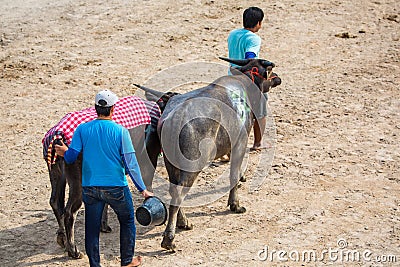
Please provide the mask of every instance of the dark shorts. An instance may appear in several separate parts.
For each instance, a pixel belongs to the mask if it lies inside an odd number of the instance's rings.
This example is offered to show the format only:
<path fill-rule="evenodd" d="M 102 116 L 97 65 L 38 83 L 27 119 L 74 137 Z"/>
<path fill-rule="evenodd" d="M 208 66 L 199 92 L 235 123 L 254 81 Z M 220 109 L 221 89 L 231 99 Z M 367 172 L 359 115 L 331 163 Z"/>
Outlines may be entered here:
<path fill-rule="evenodd" d="M 267 93 L 264 93 L 260 95 L 263 96 L 261 100 L 260 98 L 259 105 L 259 106 L 253 110 L 253 113 L 256 119 L 260 119 L 267 116 L 267 103 L 268 97 Z"/>

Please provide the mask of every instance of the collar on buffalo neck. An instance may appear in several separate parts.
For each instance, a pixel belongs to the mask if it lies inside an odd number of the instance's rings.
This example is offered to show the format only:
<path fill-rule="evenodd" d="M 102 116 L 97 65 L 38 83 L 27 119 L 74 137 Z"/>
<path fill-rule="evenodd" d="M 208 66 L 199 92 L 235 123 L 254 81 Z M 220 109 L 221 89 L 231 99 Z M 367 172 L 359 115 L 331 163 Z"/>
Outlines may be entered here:
<path fill-rule="evenodd" d="M 243 73 L 249 73 L 251 79 L 254 84 L 255 76 L 256 76 L 264 80 L 266 80 L 270 81 L 278 76 L 272 76 L 272 69 L 269 73 L 268 70 L 266 70 L 268 74 L 266 78 L 259 73 L 259 71 L 258 67 L 252 67 L 251 70 L 246 71 Z"/>

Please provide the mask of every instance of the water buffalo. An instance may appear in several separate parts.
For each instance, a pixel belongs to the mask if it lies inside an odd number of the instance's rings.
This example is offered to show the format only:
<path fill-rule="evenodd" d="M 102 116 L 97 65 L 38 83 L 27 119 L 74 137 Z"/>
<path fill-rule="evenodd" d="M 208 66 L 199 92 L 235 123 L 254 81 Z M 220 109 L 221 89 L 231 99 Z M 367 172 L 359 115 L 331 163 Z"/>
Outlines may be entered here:
<path fill-rule="evenodd" d="M 221 77 L 205 87 L 179 95 L 171 97 L 165 107 L 157 126 L 157 132 L 164 154 L 164 159 L 170 182 L 169 192 L 171 196 L 171 201 L 169 207 L 169 216 L 161 245 L 165 249 L 174 251 L 176 247 L 173 242 L 175 235 L 175 227 L 186 229 L 193 229 L 180 206 L 199 173 L 209 162 L 230 153 L 230 190 L 228 202 L 231 211 L 238 213 L 243 213 L 247 210 L 239 204 L 239 200 L 237 192 L 241 166 L 246 150 L 249 132 L 254 121 L 253 111 L 259 107 L 259 101 L 265 101 L 261 94 L 280 84 L 281 80 L 271 69 L 276 65 L 266 60 L 259 59 L 237 60 L 221 58 L 226 61 L 241 66 L 236 69 L 231 69 L 233 75 Z M 147 92 L 159 97 L 164 93 L 139 86 Z"/>

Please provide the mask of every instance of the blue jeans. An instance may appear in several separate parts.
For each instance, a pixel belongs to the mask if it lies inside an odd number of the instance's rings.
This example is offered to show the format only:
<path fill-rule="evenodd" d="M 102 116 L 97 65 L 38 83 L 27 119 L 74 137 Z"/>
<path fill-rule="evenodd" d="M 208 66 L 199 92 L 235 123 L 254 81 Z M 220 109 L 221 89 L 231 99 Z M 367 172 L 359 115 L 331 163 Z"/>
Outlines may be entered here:
<path fill-rule="evenodd" d="M 100 267 L 99 239 L 102 213 L 106 202 L 114 210 L 117 215 L 120 225 L 120 247 L 121 265 L 128 265 L 132 261 L 134 253 L 136 234 L 136 228 L 134 220 L 134 209 L 132 197 L 130 190 L 128 186 L 122 187 L 83 187 L 83 200 L 85 207 L 85 247 L 91 267 Z"/>

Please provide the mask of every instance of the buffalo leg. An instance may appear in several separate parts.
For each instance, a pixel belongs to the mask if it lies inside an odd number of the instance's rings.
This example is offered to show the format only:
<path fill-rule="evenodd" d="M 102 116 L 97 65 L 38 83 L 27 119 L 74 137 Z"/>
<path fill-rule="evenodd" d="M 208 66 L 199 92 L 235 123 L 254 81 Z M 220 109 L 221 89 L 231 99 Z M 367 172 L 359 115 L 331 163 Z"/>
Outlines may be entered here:
<path fill-rule="evenodd" d="M 244 145 L 242 143 L 247 144 L 247 142 L 237 142 L 240 143 L 236 148 L 232 149 L 231 159 L 230 174 L 230 187 L 231 189 L 229 194 L 228 203 L 229 207 L 230 205 L 230 210 L 236 213 L 243 213 L 247 210 L 243 207 L 240 207 L 239 203 L 239 199 L 237 191 L 238 191 L 238 183 L 241 170 L 241 164 L 243 160 L 245 153 L 245 147 L 241 147 Z"/>
<path fill-rule="evenodd" d="M 146 141 L 145 139 L 146 148 L 144 152 L 142 158 L 146 159 L 146 163 L 142 162 L 147 170 L 147 172 L 143 174 L 143 179 L 146 186 L 148 190 L 153 191 L 152 185 L 155 172 L 157 165 L 158 157 L 161 152 L 161 144 L 155 127 L 150 124 L 146 130 Z"/>
<path fill-rule="evenodd" d="M 165 163 L 170 179 L 170 185 L 169 192 L 171 196 L 171 201 L 169 209 L 169 216 L 167 225 L 165 230 L 163 234 L 163 239 L 161 244 L 162 248 L 169 250 L 175 251 L 176 246 L 173 242 L 177 225 L 177 219 L 180 206 L 184 199 L 186 195 L 189 191 L 195 180 L 198 174 L 199 173 L 191 173 L 183 171 L 176 169 L 165 157 Z M 181 212 L 181 218 L 185 220 L 184 226 L 187 230 L 192 228 L 182 210 Z"/>
<path fill-rule="evenodd" d="M 82 204 L 82 197 L 81 174 L 81 160 L 77 160 L 74 164 L 65 164 L 65 174 L 66 174 L 69 187 L 69 196 L 67 204 L 65 210 L 65 217 L 64 219 L 66 235 L 67 236 L 66 249 L 70 257 L 78 259 L 83 257 L 83 255 L 78 249 L 74 241 L 74 226 L 76 219 L 77 213 Z"/>
<path fill-rule="evenodd" d="M 59 160 L 53 165 L 48 167 L 51 185 L 51 190 L 50 205 L 54 213 L 58 223 L 57 238 L 57 242 L 60 246 L 64 248 L 66 241 L 64 219 L 65 193 L 66 183 L 66 179 L 63 173 L 64 161 Z"/>
<path fill-rule="evenodd" d="M 184 212 L 182 207 L 180 207 L 177 214 L 177 224 L 176 224 L 179 229 L 187 230 L 191 230 L 193 229 L 193 225 L 190 223 L 189 222 Z"/>
<path fill-rule="evenodd" d="M 108 204 L 105 204 L 102 215 L 101 224 L 101 232 L 105 233 L 109 233 L 113 231 L 112 230 L 110 226 L 108 224 Z"/>

